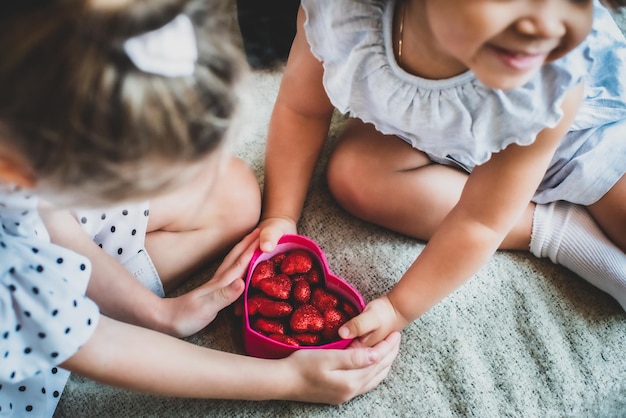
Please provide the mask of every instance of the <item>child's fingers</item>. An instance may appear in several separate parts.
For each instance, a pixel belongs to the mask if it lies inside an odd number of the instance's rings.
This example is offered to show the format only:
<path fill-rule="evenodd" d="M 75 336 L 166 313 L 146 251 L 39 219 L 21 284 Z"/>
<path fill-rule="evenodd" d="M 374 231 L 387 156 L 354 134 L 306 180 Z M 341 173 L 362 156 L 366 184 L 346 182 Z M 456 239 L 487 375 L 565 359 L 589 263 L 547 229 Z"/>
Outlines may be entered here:
<path fill-rule="evenodd" d="M 399 351 L 400 342 L 401 340 L 399 332 L 393 332 L 383 340 L 368 350 L 375 350 L 379 357 L 377 364 L 375 364 L 374 376 L 369 379 L 367 384 L 363 391 L 364 392 L 368 392 L 374 388 L 387 376 L 391 366 L 396 358 Z"/>
<path fill-rule="evenodd" d="M 245 287 L 243 280 L 234 280 L 227 285 L 223 287 L 218 290 L 219 302 L 216 303 L 216 307 L 221 310 L 225 307 L 230 305 L 238 299 L 243 292 Z"/>
<path fill-rule="evenodd" d="M 236 301 L 238 297 L 242 294 L 245 286 L 244 281 L 244 277 L 247 271 L 248 264 L 254 252 L 258 247 L 258 242 L 259 230 L 255 229 L 243 239 L 240 243 L 236 245 L 226 257 L 216 271 L 212 279 L 196 289 L 192 290 L 188 295 L 194 294 L 203 297 L 209 297 L 214 299 L 211 303 L 220 310 L 225 307 Z"/>
<path fill-rule="evenodd" d="M 267 253 L 273 251 L 277 244 L 279 239 L 283 235 L 281 231 L 275 228 L 263 228 L 260 235 L 260 247 L 262 251 Z"/>
<path fill-rule="evenodd" d="M 382 356 L 389 362 L 388 364 L 390 365 L 398 354 L 401 340 L 401 335 L 399 331 L 395 331 L 390 334 L 382 341 L 373 347 L 375 349 L 380 351 Z M 381 360 L 383 363 L 385 360 Z"/>
<path fill-rule="evenodd" d="M 230 270 L 235 270 L 236 272 L 245 271 L 254 252 L 258 247 L 259 229 L 257 228 L 249 234 L 241 241 L 228 253 L 215 273 L 215 276 L 219 276 Z M 237 277 L 241 277 L 241 273 Z"/>
<path fill-rule="evenodd" d="M 355 388 L 356 393 L 351 394 L 351 397 L 370 391 L 374 388 L 387 376 L 391 366 L 397 355 L 399 350 L 400 336 L 399 332 L 394 332 L 373 347 L 350 348 L 343 351 L 343 355 L 337 357 L 335 370 L 338 372 L 346 373 L 350 380 L 354 382 L 362 382 L 362 386 Z"/>
<path fill-rule="evenodd" d="M 362 356 L 366 355 L 367 357 L 355 360 L 357 361 L 353 364 L 357 367 L 365 367 L 369 364 L 378 362 L 383 367 L 390 366 L 396 356 L 399 349 L 400 337 L 400 332 L 393 332 L 384 339 L 372 347 L 350 348 L 349 351 L 352 350 L 358 352 L 358 356 Z"/>
<path fill-rule="evenodd" d="M 360 314 L 346 322 L 338 331 L 339 336 L 344 339 L 362 337 L 378 328 L 381 324 L 378 318 L 367 309 Z"/>
<path fill-rule="evenodd" d="M 274 250 L 281 237 L 285 234 L 293 234 L 297 233 L 296 223 L 286 218 L 276 217 L 272 218 L 267 218 L 260 223 L 261 232 L 260 237 L 260 247 L 263 252 L 270 252 Z"/>
<path fill-rule="evenodd" d="M 208 309 L 210 305 L 211 318 L 215 316 L 212 314 L 218 312 L 224 308 L 236 302 L 243 293 L 245 287 L 243 279 L 236 279 L 227 283 L 214 283 L 210 282 L 202 288 L 201 298 L 202 302 L 201 305 Z"/>
<path fill-rule="evenodd" d="M 387 297 L 383 296 L 368 303 L 363 312 L 344 324 L 338 331 L 339 336 L 345 339 L 350 338 L 359 338 L 362 345 L 369 346 L 374 345 L 388 336 L 388 334 L 395 330 L 401 330 L 406 323 L 400 324 L 393 306 Z"/>
<path fill-rule="evenodd" d="M 385 378 L 398 352 L 400 338 L 399 333 L 395 332 L 373 347 L 366 347 L 350 348 L 343 350 L 298 350 L 284 360 L 290 364 L 286 369 L 300 371 L 296 373 L 301 376 L 302 384 L 295 389 L 295 399 L 313 402 L 320 402 L 337 404 L 345 402 L 374 388 Z"/>
<path fill-rule="evenodd" d="M 245 254 L 250 253 L 250 259 L 254 251 L 258 246 L 258 241 L 260 234 L 260 228 L 256 228 L 243 238 L 238 244 L 234 246 L 224 259 L 223 264 L 230 264 L 235 260 L 241 258 Z M 249 260 L 244 260 L 246 264 Z"/>

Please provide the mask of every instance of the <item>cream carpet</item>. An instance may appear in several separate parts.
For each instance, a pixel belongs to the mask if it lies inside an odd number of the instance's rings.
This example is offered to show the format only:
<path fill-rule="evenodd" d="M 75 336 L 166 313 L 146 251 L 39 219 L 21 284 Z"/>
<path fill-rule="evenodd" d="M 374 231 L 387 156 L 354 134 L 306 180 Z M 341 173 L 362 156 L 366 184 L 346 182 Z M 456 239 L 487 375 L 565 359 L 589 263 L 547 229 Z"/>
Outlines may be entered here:
<path fill-rule="evenodd" d="M 332 406 L 273 401 L 265 402 L 186 400 L 155 397 L 104 386 L 73 375 L 62 396 L 56 415 L 62 417 L 539 417 L 626 417 L 626 315 L 614 300 L 565 269 L 524 253 L 498 252 L 470 281 L 405 330 L 400 353 L 387 379 L 376 389 L 341 406 Z M 389 290 L 423 248 L 423 243 L 362 222 L 345 213 L 330 197 L 323 176 L 325 157 L 319 162 L 298 231 L 316 240 L 326 254 L 332 270 L 355 286 L 367 301 Z M 253 72 L 250 91 L 255 105 L 248 129 L 236 150 L 257 172 L 259 181 L 263 183 L 263 153 L 267 123 L 280 80 L 280 69 Z M 242 352 L 240 323 L 227 308 L 211 326 L 187 339 L 193 343 L 231 352 Z M 192 288 L 210 277 L 216 266 L 212 265 L 186 286 Z M 336 116 L 324 156 L 328 153 L 343 118 Z"/>

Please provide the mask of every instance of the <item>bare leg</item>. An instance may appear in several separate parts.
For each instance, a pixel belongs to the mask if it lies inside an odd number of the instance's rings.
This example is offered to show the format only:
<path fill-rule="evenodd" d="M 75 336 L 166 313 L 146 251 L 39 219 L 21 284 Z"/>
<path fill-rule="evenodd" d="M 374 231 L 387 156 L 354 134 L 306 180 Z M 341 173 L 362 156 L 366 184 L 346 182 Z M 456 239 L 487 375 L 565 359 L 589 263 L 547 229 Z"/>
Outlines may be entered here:
<path fill-rule="evenodd" d="M 254 174 L 244 162 L 232 156 L 218 178 L 212 182 L 204 181 L 206 177 L 200 176 L 186 187 L 164 196 L 150 201 L 150 214 L 146 239 L 146 248 L 159 273 L 166 292 L 177 286 L 186 276 L 205 263 L 222 254 L 237 242 L 258 223 L 260 211 L 260 187 Z M 216 176 L 213 167 L 207 167 L 207 176 Z"/>
<path fill-rule="evenodd" d="M 418 239 L 428 241 L 445 217 L 458 201 L 467 178 L 467 174 L 454 168 L 432 163 L 427 156 L 396 137 L 382 135 L 369 124 L 365 124 L 358 120 L 351 120 L 347 125 L 328 164 L 328 181 L 331 192 L 342 206 L 357 217 Z M 528 208 L 500 246 L 501 249 L 529 250 L 534 204 L 529 204 Z"/>
<path fill-rule="evenodd" d="M 459 198 L 467 177 L 465 173 L 449 167 L 431 163 L 427 157 L 397 138 L 385 136 L 374 130 L 372 126 L 352 120 L 344 132 L 328 165 L 328 183 L 333 195 L 346 210 L 363 219 L 409 236 L 428 241 Z M 548 257 L 554 262 L 562 265 L 611 295 L 626 309 L 626 256 L 623 249 L 626 244 L 626 181 L 623 177 L 600 201 L 589 207 L 589 213 L 584 207 L 566 202 L 555 202 L 545 205 L 529 204 L 523 215 L 501 244 L 500 249 L 530 250 L 537 257 Z"/>
<path fill-rule="evenodd" d="M 589 206 L 587 209 L 606 236 L 624 252 L 626 253 L 626 178 L 624 175 L 613 187 L 610 191 L 597 202 Z"/>

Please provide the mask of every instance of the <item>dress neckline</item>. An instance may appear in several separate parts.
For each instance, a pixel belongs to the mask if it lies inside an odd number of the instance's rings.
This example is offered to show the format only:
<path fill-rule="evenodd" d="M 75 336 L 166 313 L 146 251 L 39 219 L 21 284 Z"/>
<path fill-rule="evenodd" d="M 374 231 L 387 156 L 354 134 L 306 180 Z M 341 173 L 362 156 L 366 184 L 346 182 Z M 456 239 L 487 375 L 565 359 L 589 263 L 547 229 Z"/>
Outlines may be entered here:
<path fill-rule="evenodd" d="M 469 70 L 452 77 L 443 79 L 429 79 L 418 76 L 408 72 L 399 65 L 396 59 L 394 51 L 393 34 L 396 7 L 399 1 L 404 0 L 394 0 L 386 2 L 382 18 L 382 30 L 384 46 L 384 51 L 388 65 L 391 69 L 399 78 L 423 88 L 434 89 L 442 89 L 451 88 L 465 84 L 475 79 L 474 74 Z"/>

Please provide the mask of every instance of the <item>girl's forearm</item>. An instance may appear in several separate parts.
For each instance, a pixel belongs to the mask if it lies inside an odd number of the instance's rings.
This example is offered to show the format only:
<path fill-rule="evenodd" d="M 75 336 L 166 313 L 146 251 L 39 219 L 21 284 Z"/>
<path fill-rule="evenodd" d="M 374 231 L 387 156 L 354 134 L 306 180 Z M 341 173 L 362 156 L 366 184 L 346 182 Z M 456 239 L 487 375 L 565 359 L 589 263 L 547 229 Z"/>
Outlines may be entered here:
<path fill-rule="evenodd" d="M 327 136 L 334 108 L 330 102 L 323 87 L 323 66 L 312 53 L 304 32 L 303 25 L 306 17 L 301 7 L 298 13 L 297 32 L 292 45 L 287 63 L 281 79 L 281 84 L 269 124 L 265 168 L 265 188 L 262 219 L 273 217 L 287 217 L 297 222 L 300 215 L 314 168 Z"/>
<path fill-rule="evenodd" d="M 450 222 L 445 222 L 424 248 L 422 252 L 394 288 L 390 292 L 388 296 L 395 309 L 409 322 L 418 318 L 440 301 L 460 287 L 472 277 L 493 255 L 504 238 L 505 233 L 495 231 L 481 224 L 449 219 Z"/>
<path fill-rule="evenodd" d="M 87 290 L 87 295 L 96 302 L 103 313 L 122 321 L 167 332 L 167 325 L 163 310 L 159 308 L 162 299 L 155 295 L 136 279 L 125 268 L 109 255 L 103 251 L 88 237 L 68 211 L 47 207 L 39 210 L 50 234 L 52 242 L 76 252 L 86 257 L 91 261 L 92 273 Z"/>
<path fill-rule="evenodd" d="M 163 334 L 102 317 L 92 338 L 72 357 L 60 366 L 75 373 L 106 384 L 139 392 L 172 397 L 256 400 L 289 398 L 290 371 L 278 361 L 265 360 L 207 349 Z"/>
<path fill-rule="evenodd" d="M 330 115 L 321 117 L 309 117 L 298 114 L 278 101 L 274 109 L 269 129 L 265 163 L 265 180 L 263 210 L 262 219 L 270 217 L 287 217 L 295 221 L 299 219 L 312 175 L 326 138 L 330 121 Z"/>

